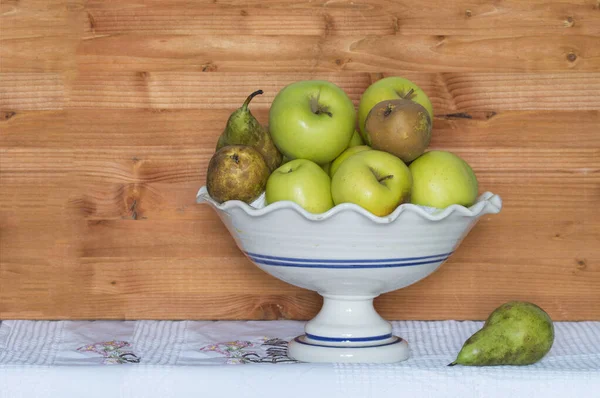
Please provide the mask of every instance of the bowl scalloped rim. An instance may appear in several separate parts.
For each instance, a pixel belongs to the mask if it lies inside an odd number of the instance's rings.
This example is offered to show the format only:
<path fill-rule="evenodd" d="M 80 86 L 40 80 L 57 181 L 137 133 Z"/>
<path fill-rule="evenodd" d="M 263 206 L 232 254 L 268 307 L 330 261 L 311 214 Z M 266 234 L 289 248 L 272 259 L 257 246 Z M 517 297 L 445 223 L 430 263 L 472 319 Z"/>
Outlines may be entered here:
<path fill-rule="evenodd" d="M 455 204 L 442 209 L 433 208 L 409 203 L 404 203 L 400 205 L 391 213 L 385 216 L 377 216 L 358 205 L 351 203 L 338 204 L 324 213 L 316 214 L 307 211 L 295 202 L 289 201 L 280 201 L 263 206 L 264 200 L 264 191 L 260 197 L 250 204 L 237 200 L 231 200 L 219 203 L 210 197 L 206 186 L 202 186 L 198 192 L 196 198 L 197 203 L 208 203 L 215 208 L 225 212 L 231 209 L 238 208 L 242 210 L 249 216 L 258 217 L 284 209 L 292 209 L 304 218 L 311 221 L 324 221 L 344 212 L 355 212 L 378 224 L 393 223 L 403 212 L 412 212 L 430 221 L 440 221 L 456 213 L 466 217 L 477 217 L 483 214 L 494 214 L 499 213 L 502 207 L 502 201 L 499 196 L 488 191 L 481 194 L 473 205 L 469 207 Z"/>

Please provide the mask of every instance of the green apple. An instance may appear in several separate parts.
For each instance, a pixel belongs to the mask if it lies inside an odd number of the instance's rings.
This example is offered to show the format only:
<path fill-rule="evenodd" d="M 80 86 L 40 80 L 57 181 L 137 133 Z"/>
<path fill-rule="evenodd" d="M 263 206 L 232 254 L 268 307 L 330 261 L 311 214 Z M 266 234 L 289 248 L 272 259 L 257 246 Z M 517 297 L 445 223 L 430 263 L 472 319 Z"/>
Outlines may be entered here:
<path fill-rule="evenodd" d="M 329 169 L 329 173 L 330 177 L 334 177 L 333 176 L 340 166 L 346 159 L 352 155 L 363 151 L 373 149 L 369 146 L 365 145 L 356 146 L 350 147 L 340 154 L 331 164 Z"/>
<path fill-rule="evenodd" d="M 360 134 L 357 130 L 355 130 L 348 145 L 348 148 L 356 146 L 364 145 L 365 144 Z"/>
<path fill-rule="evenodd" d="M 355 128 L 356 111 L 353 103 L 346 93 L 338 86 L 330 82 L 322 80 L 307 80 L 291 83 L 278 92 L 271 105 L 269 113 L 269 128 L 273 141 L 282 154 L 291 159 L 307 159 L 319 164 L 324 164 L 333 160 L 347 147 L 354 132 Z"/>
<path fill-rule="evenodd" d="M 267 181 L 266 188 L 265 199 L 267 205 L 279 201 L 293 201 L 309 212 L 318 214 L 325 212 L 333 207 L 333 203 L 331 193 L 331 180 L 325 171 L 318 164 L 306 159 L 296 159 L 288 162 L 272 172 Z"/>
<path fill-rule="evenodd" d="M 409 169 L 401 159 L 387 152 L 376 150 L 369 150 L 354 154 L 344 161 L 332 178 L 331 187 L 333 200 L 336 205 L 343 203 L 355 203 L 377 216 L 385 216 L 391 213 L 401 204 L 410 200 L 412 178 Z"/>
<path fill-rule="evenodd" d="M 360 100 L 358 109 L 359 127 L 362 138 L 366 144 L 370 145 L 370 141 L 366 133 L 365 125 L 367 117 L 371 109 L 378 103 L 385 100 L 401 99 L 407 97 L 413 101 L 422 105 L 429 113 L 431 120 L 433 120 L 433 108 L 428 96 L 420 87 L 411 81 L 405 78 L 397 76 L 391 76 L 379 80 L 371 84 L 363 93 Z"/>
<path fill-rule="evenodd" d="M 478 182 L 475 174 L 469 164 L 457 155 L 447 151 L 434 150 L 424 153 L 410 164 L 409 168 L 413 177 L 413 185 L 411 202 L 420 205 L 441 208 L 456 204 L 468 207 L 474 203 L 478 194 Z"/>

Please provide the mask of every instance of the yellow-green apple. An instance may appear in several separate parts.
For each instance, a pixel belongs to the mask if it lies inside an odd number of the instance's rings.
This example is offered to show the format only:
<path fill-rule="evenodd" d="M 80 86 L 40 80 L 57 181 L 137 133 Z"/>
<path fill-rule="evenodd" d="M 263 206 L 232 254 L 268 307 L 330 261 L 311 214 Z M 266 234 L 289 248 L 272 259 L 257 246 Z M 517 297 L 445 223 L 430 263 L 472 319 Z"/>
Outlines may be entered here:
<path fill-rule="evenodd" d="M 330 177 L 334 177 L 333 176 L 343 162 L 352 155 L 366 150 L 371 150 L 372 148 L 366 145 L 356 146 L 350 147 L 340 154 L 331 164 L 329 169 L 329 173 Z"/>
<path fill-rule="evenodd" d="M 354 132 L 356 115 L 355 107 L 348 95 L 338 86 L 328 81 L 320 80 L 308 80 L 291 83 L 279 91 L 272 102 L 269 113 L 269 127 L 272 138 L 278 149 L 289 159 L 307 159 L 319 164 L 324 164 L 333 160 L 347 147 Z"/>
<path fill-rule="evenodd" d="M 425 153 L 410 163 L 409 168 L 413 177 L 413 184 L 411 202 L 419 205 L 442 208 L 455 204 L 466 206 L 471 206 L 477 198 L 478 192 L 478 183 L 475 173 L 467 162 L 457 155 L 451 152 L 438 150 L 433 150 Z"/>
<path fill-rule="evenodd" d="M 367 117 L 372 108 L 378 103 L 385 100 L 398 99 L 409 99 L 423 106 L 428 112 L 432 121 L 433 119 L 433 108 L 429 98 L 425 92 L 415 83 L 405 78 L 398 76 L 391 76 L 379 80 L 371 84 L 363 93 L 360 100 L 358 109 L 359 127 L 362 138 L 366 144 L 370 145 L 369 139 L 366 133 L 365 125 Z"/>
<path fill-rule="evenodd" d="M 391 213 L 401 204 L 410 200 L 412 181 L 411 173 L 405 163 L 397 157 L 387 152 L 375 150 L 368 150 L 354 154 L 344 161 L 332 178 L 331 188 L 333 200 L 335 205 L 343 203 L 353 203 L 358 205 L 377 216 L 385 216 Z"/>
<path fill-rule="evenodd" d="M 325 212 L 333 207 L 333 203 L 331 193 L 331 180 L 325 171 L 318 164 L 306 159 L 293 159 L 272 172 L 267 181 L 265 198 L 267 205 L 280 201 L 293 201 L 309 212 L 318 214 Z"/>
<path fill-rule="evenodd" d="M 355 130 L 348 145 L 349 149 L 351 147 L 357 146 L 364 145 L 364 142 L 360 134 L 357 130 Z"/>

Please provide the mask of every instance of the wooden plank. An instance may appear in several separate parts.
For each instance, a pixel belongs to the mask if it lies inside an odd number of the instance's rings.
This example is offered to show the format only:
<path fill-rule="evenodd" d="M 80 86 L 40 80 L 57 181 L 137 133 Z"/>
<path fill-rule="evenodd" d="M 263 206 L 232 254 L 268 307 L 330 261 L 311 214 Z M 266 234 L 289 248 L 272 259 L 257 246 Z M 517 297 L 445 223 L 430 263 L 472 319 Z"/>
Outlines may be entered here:
<path fill-rule="evenodd" d="M 57 111 L 5 111 L 0 113 L 0 147 L 33 147 L 62 148 L 66 146 L 98 148 L 127 146 L 132 147 L 149 147 L 169 145 L 191 148 L 210 147 L 216 145 L 216 140 L 233 109 L 205 109 L 201 110 L 189 109 L 160 110 L 148 109 L 72 109 Z M 264 123 L 268 118 L 268 111 L 252 108 L 252 112 Z"/>
<path fill-rule="evenodd" d="M 75 174 L 82 180 L 91 183 L 173 183 L 204 180 L 206 176 L 206 168 L 211 157 L 214 152 L 213 148 L 192 149 L 177 147 L 147 148 L 132 148 L 124 147 L 119 149 L 105 150 L 80 150 L 77 154 L 78 159 L 75 164 L 77 170 Z M 543 148 L 521 148 L 516 154 L 514 149 L 493 148 L 485 150 L 484 154 L 480 148 L 441 147 L 433 144 L 430 149 L 444 149 L 451 150 L 467 160 L 475 170 L 486 175 L 510 178 L 517 178 L 522 171 L 529 173 L 538 172 L 550 176 L 574 178 L 578 175 L 591 178 L 600 178 L 600 148 L 547 149 Z"/>
<path fill-rule="evenodd" d="M 90 20 L 87 29 L 87 34 L 108 35 L 130 33 L 153 35 L 178 34 L 208 35 L 212 34 L 227 35 L 243 34 L 248 35 L 383 35 L 391 34 L 408 35 L 488 35 L 491 29 L 502 36 L 515 36 L 537 34 L 560 35 L 585 34 L 600 34 L 600 16 L 593 12 L 595 5 L 592 1 L 580 0 L 563 3 L 555 1 L 529 1 L 525 2 L 514 0 L 492 3 L 482 0 L 460 0 L 451 2 L 440 0 L 429 1 L 415 8 L 409 0 L 391 1 L 373 0 L 357 2 L 299 1 L 240 2 L 232 1 L 170 1 L 167 5 L 162 1 L 145 1 L 133 0 L 114 2 L 96 0 L 87 2 L 86 7 Z"/>
<path fill-rule="evenodd" d="M 558 111 L 511 111 L 497 112 L 487 111 L 464 112 L 456 114 L 442 115 L 434 118 L 431 146 L 446 148 L 452 147 L 475 148 L 513 148 L 516 152 L 521 148 L 600 148 L 600 135 L 596 129 L 600 122 L 600 111 Z"/>
<path fill-rule="evenodd" d="M 0 146 L 5 148 L 16 147 L 31 147 L 64 148 L 65 146 L 99 148 L 117 147 L 146 148 L 165 146 L 175 146 L 185 148 L 204 148 L 208 151 L 215 146 L 218 136 L 222 131 L 230 114 L 235 108 L 226 109 L 77 109 L 54 111 L 5 111 L 0 114 Z M 600 110 L 580 111 L 483 111 L 463 112 L 444 115 L 440 114 L 434 118 L 432 145 L 439 147 L 490 148 L 536 148 L 541 147 L 549 149 L 572 148 L 600 148 L 600 134 L 596 131 L 600 121 Z M 253 103 L 251 110 L 254 116 L 265 126 L 268 121 L 268 110 L 261 106 L 256 110 Z"/>
<path fill-rule="evenodd" d="M 5 39 L 0 35 L 0 60 L 0 72 L 5 73 L 21 73 L 25 72 L 34 73 L 56 73 L 61 71 L 74 69 L 75 65 L 75 60 L 73 56 L 76 50 L 78 40 L 64 35 L 59 35 L 35 37 L 29 37 Z"/>
<path fill-rule="evenodd" d="M 10 209 L 0 208 L 0 219 L 2 223 L 0 230 L 0 253 L 1 264 L 0 268 L 5 269 L 5 263 L 12 258 L 22 261 L 47 263 L 47 274 L 65 272 L 66 283 L 70 283 L 69 275 L 70 269 L 65 271 L 62 264 L 73 263 L 78 255 L 78 235 L 81 231 L 77 221 L 51 204 L 45 212 L 40 211 L 41 207 L 34 208 L 33 204 L 27 202 L 21 206 Z M 41 273 L 32 275 L 30 283 L 39 285 L 42 291 L 51 291 L 56 288 L 51 282 L 45 280 L 47 275 Z M 10 289 L 19 289 L 19 285 L 9 288 L 0 277 L 0 295 L 8 294 Z M 21 273 L 29 273 L 28 269 L 23 269 Z M 0 302 L 5 299 L 0 298 Z"/>
<path fill-rule="evenodd" d="M 219 36 L 164 35 L 156 36 L 126 34 L 113 36 L 94 36 L 82 42 L 77 51 L 77 63 L 84 70 L 105 71 L 109 70 L 150 71 L 158 70 L 290 72 L 295 71 L 326 71 L 391 72 L 396 70 L 461 72 L 578 71 L 597 71 L 600 67 L 600 49 L 597 45 L 598 36 L 586 35 L 544 36 L 540 35 L 512 37 L 492 36 L 404 36 L 398 35 L 354 36 L 250 36 L 239 35 Z"/>
<path fill-rule="evenodd" d="M 295 81 L 311 79 L 325 79 L 339 85 L 357 106 L 363 91 L 375 80 L 393 74 L 339 73 L 213 73 L 191 72 L 114 72 L 89 72 L 80 74 L 71 86 L 69 107 L 78 109 L 87 108 L 218 109 L 236 109 L 249 93 L 257 89 L 263 89 L 265 93 L 252 101 L 252 110 L 268 109 L 277 92 L 286 85 Z M 600 110 L 600 73 L 585 72 L 561 73 L 420 73 L 400 71 L 394 75 L 403 76 L 415 82 L 429 95 L 437 115 L 476 111 L 530 110 Z"/>
<path fill-rule="evenodd" d="M 35 184 L 47 182 L 49 178 L 64 178 L 73 168 L 73 151 L 68 149 L 63 149 L 29 148 L 25 149 L 19 148 L 2 148 L 0 159 L 2 181 L 4 184 L 15 181 L 21 184 L 28 183 L 35 183 Z"/>
<path fill-rule="evenodd" d="M 294 81 L 314 78 L 328 80 L 342 87 L 355 103 L 371 80 L 369 74 L 339 74 L 329 73 L 317 74 L 301 73 L 279 74 L 245 73 L 220 73 L 210 74 L 199 72 L 120 72 L 116 73 L 104 72 L 89 72 L 80 74 L 73 84 L 70 94 L 70 107 L 75 109 L 84 108 L 142 108 L 165 109 L 234 109 L 240 106 L 248 94 L 260 88 L 266 93 L 253 99 L 252 109 L 267 109 L 278 91 L 286 85 Z"/>
<path fill-rule="evenodd" d="M 30 74 L 8 73 L 0 74 L 0 82 L 3 88 L 0 92 L 0 108 L 9 111 L 75 108 L 104 108 L 117 109 L 121 108 L 182 109 L 236 109 L 249 93 L 259 88 L 264 90 L 266 94 L 256 97 L 252 104 L 252 110 L 268 109 L 277 92 L 286 85 L 298 80 L 317 79 L 329 80 L 343 88 L 357 106 L 363 92 L 373 80 L 393 74 L 339 73 L 296 73 L 274 74 L 250 73 L 148 72 L 139 73 L 127 72 L 111 73 L 89 72 L 79 74 L 73 81 L 69 80 L 69 89 L 65 90 L 65 78 L 57 74 Z M 423 88 L 429 96 L 438 115 L 477 111 L 525 110 L 592 110 L 600 108 L 600 73 L 584 72 L 564 74 L 543 73 L 535 74 L 509 73 L 418 73 L 406 71 L 399 71 L 393 75 L 405 76 Z"/>
<path fill-rule="evenodd" d="M 16 111 L 21 110 L 39 110 L 62 109 L 65 104 L 65 88 L 63 76 L 58 73 L 0 73 L 0 110 Z M 2 113 L 5 119 L 10 113 Z"/>
<path fill-rule="evenodd" d="M 265 274 L 244 259 L 225 258 L 170 259 L 101 258 L 97 259 L 84 259 L 77 269 L 69 269 L 69 274 L 77 277 L 78 283 L 68 286 L 67 278 L 43 264 L 28 264 L 27 268 L 9 261 L 1 272 L 14 283 L 6 286 L 19 285 L 25 289 L 11 291 L 11 295 L 3 299 L 3 306 L 32 311 L 31 307 L 23 307 L 25 294 L 41 295 L 50 301 L 36 300 L 38 316 L 64 318 L 64 313 L 59 312 L 61 300 L 63 311 L 70 302 L 69 312 L 81 317 L 96 317 L 99 312 L 102 318 L 146 318 L 150 313 L 152 318 L 197 319 L 246 319 L 250 317 L 262 319 L 286 318 L 307 319 L 316 314 L 321 301 L 315 294 L 289 286 Z M 589 272 L 584 264 L 569 264 L 556 272 L 539 273 L 536 268 L 523 272 L 523 266 L 509 263 L 462 262 L 457 258 L 468 250 L 458 250 L 456 260 L 451 259 L 432 276 L 408 288 L 381 296 L 376 301 L 378 310 L 386 317 L 392 316 L 396 319 L 423 319 L 423 314 L 433 314 L 431 320 L 440 316 L 466 318 L 475 313 L 484 318 L 499 302 L 517 297 L 539 303 L 556 319 L 591 319 L 598 316 L 598 307 L 577 305 L 587 298 L 594 299 L 599 272 Z M 577 298 L 571 295 L 556 294 L 554 289 L 560 289 L 559 278 L 575 284 L 581 294 Z M 216 278 L 215 269 L 229 282 L 217 286 L 205 282 Z M 69 289 L 42 289 L 52 281 Z M 468 288 L 471 293 L 466 295 L 456 291 L 456 285 Z M 47 274 L 51 281 L 40 281 L 34 274 Z M 261 286 L 261 293 L 249 293 L 253 286 Z M 489 285 L 500 286 L 492 292 L 488 290 Z M 515 278 L 514 271 L 520 269 L 520 278 Z M 176 278 L 177 284 L 164 283 Z M 4 317 L 10 317 L 11 312 L 3 312 Z M 466 281 L 463 275 L 470 275 Z M 24 268 L 31 273 L 23 273 Z"/>
<path fill-rule="evenodd" d="M 84 11 L 83 0 L 20 0 L 16 1 L 6 0 L 0 3 L 0 72 L 61 72 L 75 69 L 75 51 L 86 26 L 87 15 Z"/>
<path fill-rule="evenodd" d="M 251 265 L 223 258 L 139 260 L 126 258 L 112 259 L 86 259 L 76 267 L 63 269 L 63 273 L 55 272 L 57 264 L 42 264 L 22 262 L 6 262 L 0 270 L 0 279 L 6 286 L 0 293 L 0 315 L 5 319 L 25 318 L 34 319 L 206 319 L 309 319 L 315 315 L 322 301 L 316 293 L 298 289 L 271 279 L 261 280 L 267 275 Z M 248 280 L 237 278 L 231 292 L 223 292 L 219 286 L 204 283 L 208 280 L 214 280 L 215 276 L 213 272 L 199 272 L 204 266 L 209 270 L 219 266 L 226 268 L 235 269 L 234 275 L 259 273 L 261 278 L 252 277 Z M 252 289 L 261 288 L 265 284 L 273 293 L 253 293 Z M 180 284 L 163 283 L 167 274 L 178 279 Z M 39 273 L 47 274 L 49 280 L 42 281 L 34 276 Z M 39 282 L 53 284 L 51 289 L 43 289 Z M 15 285 L 23 287 L 17 291 L 10 287 Z M 148 275 L 147 280 L 141 280 L 140 275 Z M 95 277 L 89 277 L 93 272 L 99 272 Z"/>
<path fill-rule="evenodd" d="M 41 39 L 45 36 L 67 36 L 75 31 L 82 31 L 85 26 L 77 27 L 75 23 L 79 14 L 83 11 L 85 0 L 3 0 L 0 4 L 0 39 L 3 40 L 26 38 L 36 38 Z M 58 42 L 62 40 L 53 39 Z"/>

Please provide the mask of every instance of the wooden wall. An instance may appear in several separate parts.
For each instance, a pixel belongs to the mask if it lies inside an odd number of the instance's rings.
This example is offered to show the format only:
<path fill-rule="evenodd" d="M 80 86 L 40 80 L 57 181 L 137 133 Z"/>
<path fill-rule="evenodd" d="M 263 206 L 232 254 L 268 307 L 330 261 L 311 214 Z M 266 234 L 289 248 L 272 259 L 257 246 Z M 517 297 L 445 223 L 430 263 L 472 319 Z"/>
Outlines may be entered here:
<path fill-rule="evenodd" d="M 350 0 L 212 0 L 208 1 L 160 0 L 1 0 L 0 19 L 0 319 L 110 319 L 307 319 L 315 315 L 321 302 L 315 293 L 290 286 L 265 274 L 244 258 L 212 210 L 195 204 L 195 193 L 204 184 L 206 166 L 230 112 L 252 91 L 262 88 L 266 93 L 254 100 L 250 109 L 265 123 L 270 103 L 279 89 L 294 80 L 327 79 L 343 87 L 356 105 L 364 88 L 385 75 L 407 76 L 423 87 L 434 103 L 435 120 L 431 147 L 455 151 L 473 165 L 482 189 L 499 193 L 505 202 L 501 214 L 484 217 L 453 256 L 437 273 L 413 286 L 378 297 L 376 307 L 387 319 L 483 319 L 497 306 L 510 299 L 530 300 L 544 307 L 555 320 L 600 319 L 600 2 L 596 0 L 423 0 Z"/>

